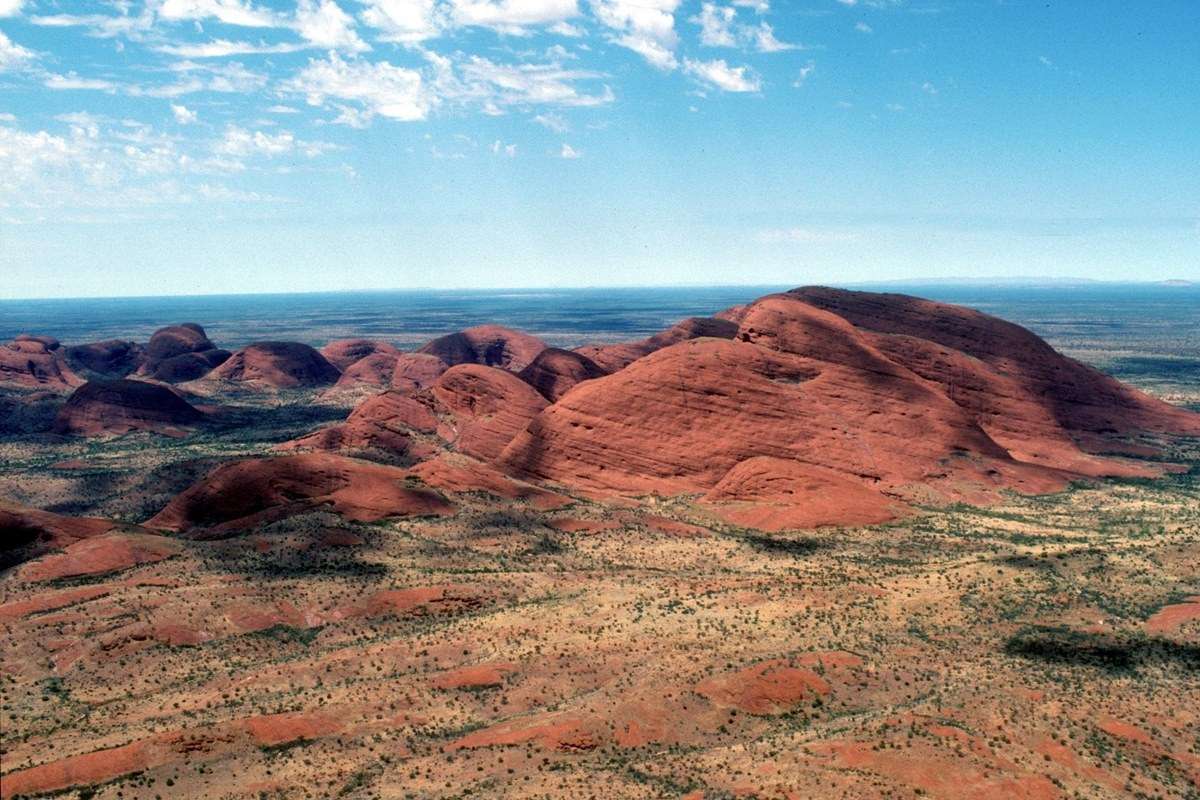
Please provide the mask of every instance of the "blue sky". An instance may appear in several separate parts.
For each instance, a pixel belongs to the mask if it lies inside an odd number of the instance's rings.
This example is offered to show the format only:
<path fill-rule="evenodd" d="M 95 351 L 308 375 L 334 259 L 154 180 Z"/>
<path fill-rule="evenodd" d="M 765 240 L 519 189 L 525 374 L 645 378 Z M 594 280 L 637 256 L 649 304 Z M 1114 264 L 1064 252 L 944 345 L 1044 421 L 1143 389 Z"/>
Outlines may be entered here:
<path fill-rule="evenodd" d="M 0 297 L 21 297 L 433 287 L 839 282 L 942 276 L 1068 276 L 1119 280 L 1200 279 L 1200 10 L 1194 0 L 1039 2 L 1016 0 L 370 0 L 0 0 Z"/>

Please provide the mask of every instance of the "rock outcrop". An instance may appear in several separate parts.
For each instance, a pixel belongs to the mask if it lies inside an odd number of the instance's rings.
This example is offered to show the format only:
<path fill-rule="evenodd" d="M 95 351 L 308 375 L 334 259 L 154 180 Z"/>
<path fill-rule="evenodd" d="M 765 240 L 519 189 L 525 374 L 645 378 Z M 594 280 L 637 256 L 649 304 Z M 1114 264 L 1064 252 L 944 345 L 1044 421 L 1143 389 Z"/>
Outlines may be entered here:
<path fill-rule="evenodd" d="M 497 325 L 480 325 L 435 339 L 420 348 L 418 352 L 437 356 L 448 365 L 473 364 L 497 367 L 511 371 L 518 372 L 526 367 L 547 345 L 537 337 Z"/>
<path fill-rule="evenodd" d="M 298 342 L 279 342 L 269 341 L 254 343 L 235 352 L 208 375 L 209 379 L 231 382 L 245 383 L 264 388 L 280 389 L 324 386 L 336 383 L 340 376 L 339 370 L 312 347 Z"/>
<path fill-rule="evenodd" d="M 145 523 L 148 528 L 180 532 L 202 527 L 216 534 L 231 533 L 326 506 L 353 521 L 373 521 L 392 516 L 432 516 L 452 513 L 453 505 L 433 491 L 411 487 L 406 481 L 407 473 L 401 469 L 325 453 L 305 454 L 243 460 L 220 466 L 169 502 L 163 510 Z"/>
<path fill-rule="evenodd" d="M 1083 448 L 1094 437 L 1138 432 L 1197 433 L 1200 416 L 1153 400 L 1058 354 L 1030 332 L 972 311 L 906 298 L 824 290 L 802 290 L 762 298 L 719 322 L 738 326 L 731 337 L 687 339 L 639 357 L 614 374 L 583 383 L 538 415 L 505 449 L 498 463 L 515 476 L 619 493 L 705 493 L 714 504 L 762 503 L 775 508 L 753 518 L 769 528 L 793 523 L 854 524 L 887 518 L 895 500 L 928 501 L 987 498 L 1003 487 L 1031 493 L 1056 490 L 1080 475 L 1155 475 L 1155 465 L 1094 456 Z"/>
<path fill-rule="evenodd" d="M 91 381 L 76 390 L 59 411 L 54 424 L 54 430 L 59 433 L 82 436 L 110 436 L 142 431 L 179 435 L 202 419 L 201 413 L 171 389 L 161 385 L 135 380 L 119 379 Z"/>
<path fill-rule="evenodd" d="M 59 390 L 69 389 L 82 384 L 86 381 L 74 372 L 67 363 L 66 351 L 54 337 L 23 335 L 18 336 L 12 341 L 0 347 L 0 383 Z"/>
<path fill-rule="evenodd" d="M 144 361 L 138 373 L 161 381 L 175 383 L 194 380 L 204 376 L 227 359 L 230 353 L 215 346 L 208 338 L 204 329 L 196 323 L 184 323 L 161 328 L 153 334 L 145 349 Z"/>
<path fill-rule="evenodd" d="M 436 356 L 422 353 L 405 353 L 395 360 L 390 381 L 391 387 L 400 391 L 413 392 L 430 387 L 449 368 L 448 364 Z"/>
<path fill-rule="evenodd" d="M 30 559 L 52 550 L 61 549 L 75 542 L 106 533 L 118 525 L 108 519 L 73 517 L 23 506 L 0 499 L 0 570 Z"/>
<path fill-rule="evenodd" d="M 103 378 L 123 378 L 137 371 L 142 365 L 145 359 L 145 347 L 132 341 L 113 339 L 67 347 L 66 352 L 67 361 L 77 373 Z"/>
<path fill-rule="evenodd" d="M 353 452 L 369 458 L 403 462 L 427 458 L 442 449 L 452 449 L 483 461 L 497 457 L 504 448 L 548 403 L 540 394 L 513 373 L 497 368 L 466 364 L 450 368 L 438 378 L 429 389 L 408 392 L 392 389 L 361 401 L 345 422 L 315 432 L 281 446 L 284 450 L 311 449 Z"/>
<path fill-rule="evenodd" d="M 537 355 L 533 361 L 519 373 L 519 377 L 531 385 L 550 402 L 556 401 L 578 383 L 600 377 L 609 373 L 581 353 L 554 348 L 547 348 Z"/>
<path fill-rule="evenodd" d="M 485 461 L 497 458 L 505 447 L 547 404 L 546 400 L 535 390 L 515 375 L 502 369 L 472 364 L 463 364 L 450 368 L 435 382 L 430 391 L 437 405 L 441 420 L 437 434 L 463 453 Z"/>
<path fill-rule="evenodd" d="M 352 365 L 370 356 L 389 356 L 394 358 L 400 355 L 400 350 L 389 343 L 377 340 L 360 339 L 353 339 L 335 340 L 322 347 L 319 352 L 331 363 L 344 373 Z"/>
<path fill-rule="evenodd" d="M 892 359 L 940 386 L 949 397 L 970 412 L 1000 442 L 1010 441 L 1029 458 L 1052 463 L 1057 456 L 1039 454 L 1038 440 L 1045 439 L 1051 450 L 1061 449 L 1064 437 L 1055 435 L 1055 427 L 1089 447 L 1110 436 L 1143 432 L 1200 435 L 1200 415 L 1156 399 L 1086 365 L 1057 353 L 1042 339 L 1016 324 L 967 308 L 901 295 L 846 291 L 819 287 L 806 287 L 787 293 L 806 303 L 838 315 L 870 334 L 872 342 Z"/>
<path fill-rule="evenodd" d="M 439 420 L 429 406 L 401 392 L 390 390 L 368 398 L 358 405 L 345 422 L 325 428 L 281 446 L 284 450 L 309 449 L 358 452 L 367 457 L 374 455 L 389 460 L 397 460 L 409 455 L 418 456 L 428 455 L 429 449 L 414 445 L 420 434 L 432 434 L 437 431 Z"/>

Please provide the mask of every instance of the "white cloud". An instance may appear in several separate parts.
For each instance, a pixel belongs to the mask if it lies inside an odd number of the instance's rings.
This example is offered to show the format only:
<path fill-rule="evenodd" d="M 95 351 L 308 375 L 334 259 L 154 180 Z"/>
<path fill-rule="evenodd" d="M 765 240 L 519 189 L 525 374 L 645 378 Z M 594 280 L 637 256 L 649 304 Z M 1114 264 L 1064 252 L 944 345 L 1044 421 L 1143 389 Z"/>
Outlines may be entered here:
<path fill-rule="evenodd" d="M 734 47 L 741 46 L 752 47 L 759 52 L 771 53 L 795 49 L 799 46 L 783 42 L 776 38 L 772 26 L 765 22 L 760 22 L 756 27 L 737 23 L 737 9 L 732 6 L 722 6 L 712 2 L 704 2 L 701 7 L 701 13 L 689 20 L 701 26 L 700 41 L 704 46 L 723 47 Z"/>
<path fill-rule="evenodd" d="M 758 92 L 761 88 L 761 80 L 748 66 L 730 67 L 723 58 L 707 62 L 689 59 L 684 60 L 684 71 L 707 84 L 726 92 Z"/>
<path fill-rule="evenodd" d="M 13 68 L 33 60 L 34 56 L 33 52 L 13 42 L 4 32 L 0 30 L 0 71 Z"/>
<path fill-rule="evenodd" d="M 862 33 L 869 34 L 873 33 L 873 28 L 865 22 L 860 21 L 855 24 L 855 30 Z"/>
<path fill-rule="evenodd" d="M 195 123 L 198 118 L 196 112 L 180 104 L 169 104 L 175 120 L 178 124 L 185 125 Z"/>
<path fill-rule="evenodd" d="M 454 20 L 460 25 L 488 27 L 507 32 L 520 33 L 526 27 L 562 22 L 578 15 L 576 0 L 452 0 Z"/>
<path fill-rule="evenodd" d="M 757 27 L 753 29 L 753 37 L 755 48 L 761 53 L 773 53 L 799 49 L 799 45 L 783 42 L 775 38 L 773 28 L 768 23 L 764 22 Z"/>
<path fill-rule="evenodd" d="M 700 40 L 702 44 L 709 46 L 735 47 L 737 43 L 737 39 L 733 31 L 733 25 L 736 18 L 737 10 L 732 7 L 720 6 L 710 2 L 704 2 L 701 8 L 701 13 L 690 20 L 701 26 Z"/>
<path fill-rule="evenodd" d="M 571 38 L 579 38 L 585 36 L 585 31 L 581 28 L 575 25 L 565 22 L 558 22 L 548 27 L 547 30 L 552 33 Z"/>
<path fill-rule="evenodd" d="M 934 84 L 929 81 L 925 81 L 921 86 L 921 90 L 926 93 L 932 95 L 938 95 L 938 90 Z"/>
<path fill-rule="evenodd" d="M 0 0 L 0 17 L 13 17 L 20 13 L 25 0 Z"/>
<path fill-rule="evenodd" d="M 50 89 L 57 90 L 89 90 L 113 92 L 117 89 L 115 84 L 107 80 L 81 77 L 76 72 L 70 72 L 65 75 L 50 73 L 45 76 L 43 85 Z"/>
<path fill-rule="evenodd" d="M 290 132 L 285 131 L 275 134 L 258 131 L 250 131 L 235 125 L 231 125 L 226 128 L 224 136 L 213 145 L 213 151 L 218 154 L 238 158 L 259 155 L 269 158 L 285 154 L 298 153 L 310 158 L 315 157 L 331 149 L 331 145 L 321 142 L 311 142 L 299 140 Z"/>
<path fill-rule="evenodd" d="M 491 152 L 495 155 L 511 158 L 515 157 L 517 152 L 517 144 L 507 144 L 503 143 L 499 140 L 495 140 L 491 146 Z"/>
<path fill-rule="evenodd" d="M 674 13 L 679 4 L 679 0 L 592 0 L 592 12 L 602 24 L 619 33 L 610 41 L 640 54 L 651 64 L 662 69 L 670 70 L 677 66 L 674 50 L 678 42 L 678 37 L 674 29 Z"/>
<path fill-rule="evenodd" d="M 372 49 L 355 32 L 353 19 L 333 0 L 300 0 L 297 7 L 294 28 L 307 41 L 319 47 L 357 53 Z"/>
<path fill-rule="evenodd" d="M 269 10 L 256 7 L 242 0 L 163 0 L 157 9 L 159 16 L 168 20 L 202 20 L 213 17 L 224 24 L 246 27 L 275 27 L 280 25 L 280 20 Z"/>
<path fill-rule="evenodd" d="M 582 156 L 581 152 L 576 150 L 566 143 L 563 143 L 560 152 L 560 157 L 564 159 L 577 159 Z"/>
<path fill-rule="evenodd" d="M 159 52 L 186 58 L 215 58 L 240 55 L 278 54 L 295 52 L 304 49 L 303 45 L 288 43 L 269 44 L 216 39 L 211 41 L 191 44 L 161 45 L 154 48 Z"/>
<path fill-rule="evenodd" d="M 264 87 L 269 79 L 265 74 L 248 69 L 238 62 L 215 65 L 184 60 L 168 67 L 180 77 L 174 83 L 149 87 L 132 87 L 127 90 L 131 95 L 170 98 L 203 91 L 226 93 L 251 93 Z"/>
<path fill-rule="evenodd" d="M 100 14 L 78 15 L 62 14 L 34 16 L 29 20 L 32 24 L 44 27 L 86 27 L 90 36 L 102 38 L 110 38 L 118 36 L 136 36 L 149 29 L 153 23 L 153 17 L 149 12 L 136 16 L 122 15 L 104 15 Z"/>
<path fill-rule="evenodd" d="M 294 114 L 299 113 L 299 110 L 290 106 L 276 104 L 271 106 L 266 109 L 267 113 L 280 114 Z"/>
<path fill-rule="evenodd" d="M 793 87 L 798 88 L 802 86 L 815 69 L 815 62 L 810 61 L 800 68 L 796 78 L 793 82 Z"/>
<path fill-rule="evenodd" d="M 380 31 L 382 40 L 413 44 L 437 36 L 444 24 L 441 18 L 445 16 L 435 5 L 434 0 L 364 0 L 367 7 L 361 15 L 364 22 Z"/>
<path fill-rule="evenodd" d="M 640 55 L 653 66 L 668 71 L 675 69 L 678 64 L 672 45 L 669 46 L 652 37 L 635 34 L 626 35 L 612 38 L 611 41 Z"/>
<path fill-rule="evenodd" d="M 533 119 L 534 122 L 556 133 L 564 133 L 569 131 L 570 127 L 566 119 L 560 115 L 552 112 L 537 115 Z"/>
<path fill-rule="evenodd" d="M 532 105 L 595 106 L 611 102 L 613 95 L 606 86 L 602 94 L 581 93 L 574 84 L 578 81 L 598 79 L 602 75 L 590 71 L 564 69 L 560 64 L 532 64 L 524 63 L 513 65 L 498 64 L 478 56 L 472 56 L 457 67 L 462 79 L 457 81 L 443 81 L 441 87 L 450 99 L 471 100 L 483 103 L 486 111 L 488 106 Z"/>
<path fill-rule="evenodd" d="M 437 100 L 427 92 L 420 71 L 396 66 L 388 62 L 345 61 L 335 53 L 331 53 L 326 60 L 311 59 L 305 68 L 283 85 L 285 91 L 305 96 L 310 106 L 324 106 L 330 98 L 362 104 L 364 112 L 402 121 L 424 120 Z"/>

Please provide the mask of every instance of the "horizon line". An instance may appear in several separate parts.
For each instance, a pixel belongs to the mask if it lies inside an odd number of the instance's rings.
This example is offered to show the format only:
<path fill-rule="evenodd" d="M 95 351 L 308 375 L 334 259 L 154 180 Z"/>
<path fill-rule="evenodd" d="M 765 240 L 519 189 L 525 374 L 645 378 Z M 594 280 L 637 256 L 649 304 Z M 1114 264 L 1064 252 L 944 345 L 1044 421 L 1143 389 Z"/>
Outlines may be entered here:
<path fill-rule="evenodd" d="M 821 286 L 839 287 L 1000 286 L 1015 288 L 1048 288 L 1074 286 L 1200 286 L 1200 279 L 1117 280 L 1073 277 L 997 276 L 973 277 L 949 276 L 945 277 L 893 278 L 867 281 L 794 283 L 758 282 L 730 283 L 594 284 L 544 286 L 408 287 L 381 287 L 354 289 L 321 289 L 290 291 L 242 291 L 157 294 L 51 296 L 0 297 L 0 303 L 57 301 L 165 299 L 235 297 L 265 297 L 391 293 L 426 293 L 588 291 L 650 289 L 700 289 Z"/>

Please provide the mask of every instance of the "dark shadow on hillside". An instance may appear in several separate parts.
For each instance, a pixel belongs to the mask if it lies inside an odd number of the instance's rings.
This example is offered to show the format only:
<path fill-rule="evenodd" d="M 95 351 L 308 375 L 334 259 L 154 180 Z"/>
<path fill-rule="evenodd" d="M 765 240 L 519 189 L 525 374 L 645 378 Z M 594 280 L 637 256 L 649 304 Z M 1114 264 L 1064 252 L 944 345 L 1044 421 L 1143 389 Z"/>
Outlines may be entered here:
<path fill-rule="evenodd" d="M 1180 667 L 1190 670 L 1200 670 L 1200 646 L 1137 634 L 1113 633 L 1092 633 L 1054 627 L 1037 627 L 1024 630 L 1010 638 L 1004 645 L 1004 652 L 1008 655 L 1045 663 L 1098 668 L 1111 672 L 1130 672 L 1141 666 L 1155 664 Z"/>
<path fill-rule="evenodd" d="M 743 536 L 744 541 L 755 549 L 768 554 L 798 557 L 804 557 L 812 555 L 822 550 L 830 548 L 830 543 L 824 540 L 813 538 L 801 538 L 797 539 L 754 534 Z"/>
<path fill-rule="evenodd" d="M 251 536 L 240 533 L 222 539 L 209 541 L 204 565 L 216 573 L 234 572 L 261 579 L 280 580 L 310 577 L 338 577 L 356 579 L 376 579 L 389 573 L 387 565 L 363 559 L 364 553 L 372 549 L 369 532 L 364 528 L 339 529 L 331 532 L 348 534 L 359 540 L 351 544 L 331 546 L 328 539 L 332 529 L 264 533 Z"/>

